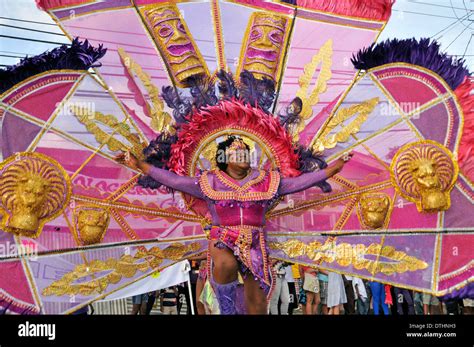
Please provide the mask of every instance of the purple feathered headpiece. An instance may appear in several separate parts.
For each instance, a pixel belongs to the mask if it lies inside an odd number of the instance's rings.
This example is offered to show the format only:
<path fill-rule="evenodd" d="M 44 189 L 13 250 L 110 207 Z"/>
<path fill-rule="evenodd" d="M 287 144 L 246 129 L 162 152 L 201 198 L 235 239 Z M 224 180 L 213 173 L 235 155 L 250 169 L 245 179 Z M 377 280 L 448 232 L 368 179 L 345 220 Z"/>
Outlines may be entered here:
<path fill-rule="evenodd" d="M 414 38 L 401 40 L 395 39 L 389 39 L 383 42 L 375 44 L 361 50 L 354 55 L 351 60 L 355 68 L 359 69 L 366 70 L 389 63 L 403 62 L 424 67 L 440 75 L 453 90 L 457 88 L 463 81 L 466 76 L 471 76 L 465 64 L 465 59 L 456 59 L 440 51 L 440 45 L 436 41 L 432 41 L 428 38 L 423 38 L 418 41 Z"/>
<path fill-rule="evenodd" d="M 0 93 L 4 92 L 16 84 L 30 77 L 46 71 L 62 69 L 77 70 L 86 70 L 92 67 L 97 67 L 102 64 L 96 62 L 105 55 L 106 49 L 100 44 L 96 49 L 86 40 L 82 42 L 76 37 L 70 45 L 63 45 L 52 50 L 33 57 L 27 57 L 22 59 L 18 64 L 6 67 L 5 69 L 0 69 Z"/>

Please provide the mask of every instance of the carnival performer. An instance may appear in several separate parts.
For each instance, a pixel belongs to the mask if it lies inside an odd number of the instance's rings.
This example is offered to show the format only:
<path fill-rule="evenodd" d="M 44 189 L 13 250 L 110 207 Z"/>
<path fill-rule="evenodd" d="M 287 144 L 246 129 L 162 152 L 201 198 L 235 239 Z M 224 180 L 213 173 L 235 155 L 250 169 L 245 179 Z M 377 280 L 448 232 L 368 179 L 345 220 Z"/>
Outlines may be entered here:
<path fill-rule="evenodd" d="M 206 201 L 212 218 L 212 224 L 209 234 L 209 250 L 211 258 L 211 283 L 219 302 L 221 314 L 236 314 L 243 313 L 238 304 L 241 300 L 237 299 L 238 274 L 239 270 L 244 280 L 244 290 L 245 312 L 249 314 L 267 314 L 267 299 L 270 295 L 272 283 L 271 265 L 269 261 L 264 228 L 266 219 L 265 213 L 279 197 L 305 190 L 341 171 L 346 161 L 350 160 L 351 154 L 337 160 L 324 169 L 289 178 L 281 177 L 277 170 L 263 170 L 253 169 L 250 164 L 250 147 L 239 137 L 231 135 L 217 145 L 216 158 L 217 170 L 203 171 L 199 177 L 181 176 L 167 170 L 158 168 L 138 159 L 130 153 L 123 153 L 116 157 L 117 161 L 150 176 L 158 182 L 174 190 L 183 192 Z"/>

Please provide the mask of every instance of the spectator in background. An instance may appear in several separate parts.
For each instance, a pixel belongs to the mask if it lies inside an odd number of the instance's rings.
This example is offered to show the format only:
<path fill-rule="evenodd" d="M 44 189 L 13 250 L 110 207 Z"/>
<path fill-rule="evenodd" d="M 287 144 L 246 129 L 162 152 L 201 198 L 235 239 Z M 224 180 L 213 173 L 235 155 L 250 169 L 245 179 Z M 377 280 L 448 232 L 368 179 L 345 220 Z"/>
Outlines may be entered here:
<path fill-rule="evenodd" d="M 389 313 L 389 309 L 386 303 L 385 302 L 385 287 L 382 283 L 376 282 L 370 282 L 370 287 L 372 295 L 373 305 L 374 314 L 379 316 L 380 312 L 380 308 L 381 306 L 384 314 L 384 315 L 388 315 Z"/>
<path fill-rule="evenodd" d="M 161 312 L 165 315 L 177 315 L 178 313 L 178 300 L 179 296 L 178 289 L 176 286 L 174 286 L 161 290 L 160 297 L 160 304 Z"/>
<path fill-rule="evenodd" d="M 328 296 L 328 274 L 326 271 L 319 269 L 318 273 L 318 277 L 320 289 L 321 314 L 326 315 L 328 314 L 327 300 Z"/>
<path fill-rule="evenodd" d="M 328 272 L 328 291 L 327 306 L 329 309 L 328 315 L 339 315 L 340 311 L 343 306 L 343 304 L 347 303 L 347 298 L 346 294 L 343 280 L 342 275 L 332 272 Z"/>
<path fill-rule="evenodd" d="M 191 314 L 191 306 L 190 302 L 188 285 L 186 282 L 180 284 L 176 286 L 178 291 L 178 296 L 177 309 L 178 313 L 176 314 L 180 315 L 183 304 L 186 303 L 186 314 L 189 315 Z"/>
<path fill-rule="evenodd" d="M 273 264 L 273 268 L 276 275 L 274 287 L 270 302 L 270 313 L 273 315 L 279 315 L 279 300 L 281 300 L 280 313 L 282 315 L 288 315 L 289 297 L 289 291 L 288 284 L 285 277 L 286 273 L 285 267 L 289 264 L 274 259 Z"/>
<path fill-rule="evenodd" d="M 301 266 L 300 272 L 303 273 L 304 282 L 303 283 L 303 287 L 306 297 L 306 303 L 305 307 L 304 314 L 309 315 L 313 315 L 317 314 L 317 310 L 320 300 L 319 291 L 320 291 L 318 278 L 317 277 L 317 271 L 313 268 L 306 266 Z"/>
<path fill-rule="evenodd" d="M 459 300 L 456 300 L 456 299 L 454 300 L 449 300 L 445 301 L 446 311 L 448 315 L 459 315 L 460 313 L 460 303 L 463 301 Z"/>
<path fill-rule="evenodd" d="M 361 279 L 357 277 L 353 277 L 352 279 L 352 283 L 355 296 L 355 300 L 357 309 L 357 313 L 360 315 L 367 315 L 369 310 L 370 303 L 365 285 L 362 279 Z"/>
<path fill-rule="evenodd" d="M 389 311 L 389 315 L 390 314 L 392 306 L 393 306 L 393 299 L 391 291 L 391 286 L 387 284 L 384 285 L 385 295 L 385 303 L 388 307 Z"/>
<path fill-rule="evenodd" d="M 132 301 L 133 304 L 132 308 L 131 315 L 138 315 L 138 314 L 142 315 L 146 315 L 147 313 L 147 308 L 148 294 L 146 293 L 142 294 L 133 296 Z"/>
<path fill-rule="evenodd" d="M 159 295 L 159 291 L 153 291 L 148 293 L 147 308 L 146 314 L 149 315 L 150 315 L 157 297 Z"/>
<path fill-rule="evenodd" d="M 404 301 L 407 305 L 407 314 L 409 315 L 413 315 L 415 314 L 415 310 L 414 303 L 411 292 L 407 289 L 400 288 L 396 287 L 394 287 L 394 291 L 395 297 L 397 304 L 397 311 L 398 315 L 404 315 L 403 305 Z"/>
<path fill-rule="evenodd" d="M 299 271 L 296 275 L 297 277 L 295 278 L 294 264 L 289 264 L 289 265 L 286 269 L 286 271 L 285 278 L 288 284 L 289 294 L 289 299 L 288 314 L 291 315 L 293 314 L 293 310 L 298 307 L 297 287 L 297 283 L 299 275 Z"/>
<path fill-rule="evenodd" d="M 464 299 L 463 302 L 463 314 L 466 315 L 473 315 L 474 313 L 474 300 L 472 299 Z"/>
<path fill-rule="evenodd" d="M 413 298 L 414 300 L 414 304 L 415 314 L 418 315 L 423 315 L 424 313 L 423 303 L 422 294 L 421 292 L 416 292 L 415 290 Z"/>
<path fill-rule="evenodd" d="M 204 288 L 205 283 L 207 279 L 207 274 L 208 270 L 207 265 L 207 260 L 203 260 L 200 262 L 198 276 L 196 284 L 196 291 L 195 293 L 196 299 L 197 314 L 200 315 L 205 315 L 206 313 L 205 307 L 204 305 L 200 300 L 201 294 Z"/>
<path fill-rule="evenodd" d="M 344 308 L 345 314 L 355 314 L 355 299 L 353 286 L 352 282 L 354 277 L 346 275 L 341 276 L 343 279 L 345 291 L 347 299 L 347 301 L 344 305 Z"/>
<path fill-rule="evenodd" d="M 443 313 L 442 304 L 438 299 L 437 297 L 429 294 L 423 293 L 423 310 L 425 315 L 441 314 Z"/>

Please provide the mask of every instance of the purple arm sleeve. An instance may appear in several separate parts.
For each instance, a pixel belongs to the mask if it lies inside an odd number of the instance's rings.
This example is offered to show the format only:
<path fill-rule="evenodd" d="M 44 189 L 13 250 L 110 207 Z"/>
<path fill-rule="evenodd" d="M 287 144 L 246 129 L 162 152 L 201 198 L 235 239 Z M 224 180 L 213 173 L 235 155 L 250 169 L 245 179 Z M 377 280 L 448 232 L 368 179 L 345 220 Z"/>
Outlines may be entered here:
<path fill-rule="evenodd" d="M 149 172 L 148 175 L 158 182 L 168 187 L 191 195 L 200 199 L 204 199 L 204 195 L 202 192 L 198 183 L 198 178 L 196 177 L 181 176 L 167 170 L 161 169 L 156 167 L 152 167 Z"/>
<path fill-rule="evenodd" d="M 280 195 L 285 195 L 294 193 L 302 191 L 309 188 L 313 186 L 320 181 L 327 179 L 327 176 L 325 170 L 320 170 L 312 172 L 299 175 L 301 176 L 290 178 L 282 178 L 280 182 L 278 193 Z"/>

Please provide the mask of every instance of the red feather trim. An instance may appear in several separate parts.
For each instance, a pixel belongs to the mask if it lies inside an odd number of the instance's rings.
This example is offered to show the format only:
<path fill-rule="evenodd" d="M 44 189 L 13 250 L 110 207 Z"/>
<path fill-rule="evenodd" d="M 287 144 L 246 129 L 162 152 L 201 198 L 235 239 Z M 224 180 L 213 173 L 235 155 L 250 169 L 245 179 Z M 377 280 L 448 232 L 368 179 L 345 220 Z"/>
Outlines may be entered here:
<path fill-rule="evenodd" d="M 458 86 L 454 92 L 462 109 L 464 117 L 464 123 L 458 156 L 458 160 L 461 171 L 468 177 L 471 182 L 474 182 L 474 92 L 474 81 L 472 78 L 466 77 L 464 81 Z"/>
<path fill-rule="evenodd" d="M 351 17 L 357 17 L 374 20 L 388 20 L 391 14 L 391 8 L 395 1 L 393 0 L 369 0 L 371 1 L 363 0 L 298 0 L 296 4 L 300 7 L 322 11 L 340 15 L 343 15 Z"/>
<path fill-rule="evenodd" d="M 289 135 L 276 118 L 258 109 L 235 100 L 221 102 L 215 106 L 211 106 L 193 113 L 190 117 L 189 123 L 183 125 L 178 134 L 178 141 L 171 148 L 171 157 L 168 163 L 170 170 L 181 175 L 189 175 L 191 161 L 196 150 L 202 142 L 206 140 L 208 136 L 220 130 L 229 129 L 231 134 L 233 129 L 245 131 L 258 137 L 268 147 L 278 164 L 281 174 L 286 177 L 298 176 L 300 173 L 298 169 L 298 156 L 295 152 L 295 148 Z"/>
<path fill-rule="evenodd" d="M 79 5 L 85 3 L 92 2 L 89 0 L 36 0 L 36 3 L 37 7 L 43 10 L 47 10 L 54 9 L 60 7 L 64 7 L 68 6 Z"/>

